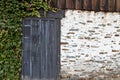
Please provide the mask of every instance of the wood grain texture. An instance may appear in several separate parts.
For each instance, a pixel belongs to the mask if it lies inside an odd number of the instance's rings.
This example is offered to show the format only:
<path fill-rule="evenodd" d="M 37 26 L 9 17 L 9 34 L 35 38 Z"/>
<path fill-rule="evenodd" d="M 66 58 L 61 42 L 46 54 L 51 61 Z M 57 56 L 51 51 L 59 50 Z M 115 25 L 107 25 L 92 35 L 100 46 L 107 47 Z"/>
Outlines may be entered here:
<path fill-rule="evenodd" d="M 29 34 L 30 36 L 26 38 L 26 36 L 23 36 L 23 49 L 22 54 L 23 59 L 22 64 L 22 80 L 60 80 L 60 50 L 59 52 L 60 44 L 60 19 L 58 18 L 41 18 L 37 19 L 29 18 L 31 20 L 27 21 L 23 21 L 23 25 L 24 33 L 22 34 L 26 34 L 26 32 L 24 32 L 29 30 L 30 32 Z M 25 29 L 28 24 L 30 26 L 28 30 Z"/>
<path fill-rule="evenodd" d="M 76 2 L 75 6 L 76 4 L 75 9 L 77 9 L 78 10 L 83 8 L 83 3 L 82 5 L 83 1 L 84 0 L 76 0 Z"/>
<path fill-rule="evenodd" d="M 75 9 L 75 0 L 66 0 L 66 8 L 69 9 Z"/>
<path fill-rule="evenodd" d="M 58 4 L 57 8 L 64 9 L 68 9 L 83 10 L 88 10 L 92 11 L 90 10 L 99 11 L 106 11 L 104 12 L 108 11 L 112 12 L 110 11 L 115 12 L 120 12 L 120 0 L 57 0 L 57 6 Z M 55 1 L 56 3 L 56 0 Z"/>
<path fill-rule="evenodd" d="M 22 24 L 23 23 L 22 27 L 23 31 L 22 45 L 23 50 L 22 48 L 22 78 L 21 76 L 22 80 L 29 79 L 30 79 L 30 50 L 31 50 L 30 46 L 31 34 L 31 30 L 30 32 L 31 28 L 31 20 L 30 19 L 27 19 L 23 20 Z M 27 76 L 24 76 L 25 75 Z M 29 77 L 28 78 L 28 76 L 29 76 Z"/>
<path fill-rule="evenodd" d="M 66 0 L 57 0 L 57 8 L 64 9 L 66 8 Z"/>
<path fill-rule="evenodd" d="M 92 0 L 83 0 L 83 5 L 84 3 L 83 9 L 86 10 L 91 10 L 92 2 Z"/>
<path fill-rule="evenodd" d="M 99 3 L 100 0 L 92 0 L 92 10 L 97 11 L 99 11 L 100 4 Z"/>
<path fill-rule="evenodd" d="M 108 10 L 111 11 L 115 11 L 115 0 L 108 0 Z"/>
<path fill-rule="evenodd" d="M 108 0 L 100 0 L 100 10 L 103 11 L 107 11 L 108 9 Z"/>
<path fill-rule="evenodd" d="M 119 12 L 120 12 L 120 0 L 116 0 L 116 11 Z"/>

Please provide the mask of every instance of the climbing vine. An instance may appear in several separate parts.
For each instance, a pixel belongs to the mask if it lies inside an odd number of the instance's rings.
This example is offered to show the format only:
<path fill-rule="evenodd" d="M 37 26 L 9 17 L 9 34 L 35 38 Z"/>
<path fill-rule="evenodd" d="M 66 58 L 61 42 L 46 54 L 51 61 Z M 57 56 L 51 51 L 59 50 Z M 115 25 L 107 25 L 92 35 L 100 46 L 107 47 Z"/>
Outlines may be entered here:
<path fill-rule="evenodd" d="M 22 60 L 21 55 L 22 43 L 21 45 L 22 37 L 22 18 L 28 16 L 35 16 L 40 17 L 39 10 L 41 9 L 45 11 L 46 13 L 49 10 L 54 10 L 50 5 L 51 0 L 0 0 L 0 80 L 18 80 L 20 79 L 21 71 L 21 62 Z"/>

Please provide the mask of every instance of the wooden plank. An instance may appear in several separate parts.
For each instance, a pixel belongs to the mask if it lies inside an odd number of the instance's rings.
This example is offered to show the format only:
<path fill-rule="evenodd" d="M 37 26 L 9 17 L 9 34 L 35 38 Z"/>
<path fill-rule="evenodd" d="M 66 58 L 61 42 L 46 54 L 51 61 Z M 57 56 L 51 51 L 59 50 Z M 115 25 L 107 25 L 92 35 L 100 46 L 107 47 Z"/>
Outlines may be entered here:
<path fill-rule="evenodd" d="M 49 55 L 48 57 L 49 51 L 49 47 L 48 49 L 49 41 L 49 34 L 50 36 L 49 29 L 50 26 L 49 25 L 49 20 L 47 20 L 45 26 L 45 62 L 46 60 L 45 64 L 46 68 L 45 66 L 46 70 L 45 68 L 46 72 L 45 76 L 46 75 L 45 77 L 48 79 L 49 79 L 49 75 L 48 72 L 49 74 L 49 69 L 48 65 L 49 61 L 48 59 Z"/>
<path fill-rule="evenodd" d="M 31 30 L 30 32 L 31 28 L 31 20 L 29 19 L 24 19 L 23 22 L 23 26 L 22 27 L 23 31 L 22 44 L 22 49 L 23 47 L 22 52 L 22 80 L 29 80 L 30 78 L 30 54 L 31 48 L 30 47 L 30 43 L 31 37 L 30 39 L 31 35 Z"/>
<path fill-rule="evenodd" d="M 33 79 L 39 80 L 40 78 L 39 74 L 40 76 L 40 74 L 39 70 L 40 72 L 39 68 L 40 70 L 39 62 L 33 62 L 32 65 L 32 71 L 33 69 L 32 74 L 32 79 L 35 80 Z"/>
<path fill-rule="evenodd" d="M 23 62 L 28 62 L 29 64 L 30 60 L 30 38 L 23 38 L 24 41 L 23 46 L 23 52 L 22 50 L 23 53 L 22 58 Z"/>
<path fill-rule="evenodd" d="M 57 8 L 61 9 L 65 9 L 66 7 L 66 1 L 64 0 L 57 0 Z"/>
<path fill-rule="evenodd" d="M 29 63 L 25 62 L 22 62 L 22 80 L 30 80 L 30 68 Z"/>
<path fill-rule="evenodd" d="M 50 71 L 51 73 L 51 68 L 50 63 L 51 65 L 50 57 L 51 53 L 50 49 L 51 47 L 50 46 L 51 42 L 50 41 L 51 36 L 52 36 L 50 32 L 51 26 L 50 27 L 50 23 L 51 25 L 50 20 L 48 20 L 48 24 L 46 30 L 47 34 L 46 37 L 47 41 L 46 39 L 47 43 L 46 41 L 46 47 L 47 51 L 46 49 L 47 55 L 47 78 L 49 79 L 53 78 L 49 75 L 51 74 Z"/>
<path fill-rule="evenodd" d="M 54 22 L 56 21 L 52 20 L 50 22 L 50 33 L 52 33 L 50 36 L 49 41 L 50 39 L 50 51 L 49 55 L 50 53 L 49 57 L 50 63 L 49 67 L 51 68 L 50 72 L 50 78 L 51 78 L 55 77 L 53 76 L 54 72 L 53 74 L 53 68 L 52 67 L 55 67 L 53 66 L 52 66 L 52 62 L 53 56 L 52 58 L 53 54 L 53 48 L 52 50 L 53 44 L 53 34 L 54 30 L 53 32 L 54 28 L 53 29 L 54 25 Z"/>
<path fill-rule="evenodd" d="M 108 9 L 108 0 L 100 0 L 100 10 L 103 11 L 107 11 Z"/>
<path fill-rule="evenodd" d="M 56 71 L 56 56 L 54 55 L 58 54 L 56 52 L 56 43 L 55 45 L 56 41 L 56 35 L 55 37 L 56 33 L 56 29 L 55 20 L 53 24 L 55 26 L 50 27 L 52 28 L 51 33 L 52 31 L 52 43 L 55 43 L 53 44 L 52 45 L 52 49 L 51 47 L 52 51 L 51 55 L 52 59 L 51 57 L 52 61 L 51 64 L 53 65 L 51 66 L 55 68 L 53 69 L 52 67 L 52 77 L 54 78 L 56 74 L 55 75 Z"/>
<path fill-rule="evenodd" d="M 47 41 L 50 39 L 47 39 L 48 35 L 47 37 L 48 33 L 48 27 L 49 29 L 48 25 L 49 27 L 48 22 L 48 20 L 46 19 L 42 19 L 41 22 L 41 27 L 42 31 L 41 36 L 42 40 L 41 38 L 41 54 L 40 52 L 41 56 L 41 61 L 40 59 L 41 63 L 40 61 L 41 65 L 41 79 L 44 79 L 48 77 L 48 73 L 46 72 L 48 72 L 47 65 L 48 67 L 47 60 L 48 62 L 47 57 L 48 59 L 47 54 L 48 54 Z"/>
<path fill-rule="evenodd" d="M 32 57 L 31 55 L 32 61 L 32 63 L 34 63 L 38 62 L 38 58 L 37 57 L 38 53 L 38 49 L 39 37 L 38 33 L 39 31 L 38 20 L 33 20 L 32 23 L 32 55 L 31 53 Z M 35 64 L 34 66 L 36 66 Z M 34 71 L 34 70 L 33 69 L 33 71 Z"/>
<path fill-rule="evenodd" d="M 33 19 L 31 17 L 31 21 L 30 19 L 29 24 L 28 23 L 24 25 L 31 25 L 30 26 L 30 33 L 29 31 L 30 37 L 26 38 L 25 36 L 23 39 L 23 44 L 24 48 L 22 52 L 28 54 L 21 55 L 23 56 L 22 67 L 22 80 L 31 80 L 35 79 L 40 80 L 60 80 L 60 74 L 59 76 L 60 71 L 61 70 L 57 68 L 60 68 L 60 62 L 57 61 L 60 61 L 60 57 L 58 57 L 58 55 L 60 51 L 60 28 L 60 18 L 56 19 L 52 18 L 40 18 L 40 20 L 37 19 L 39 18 Z M 27 29 L 25 29 L 24 34 L 26 30 Z"/>
<path fill-rule="evenodd" d="M 115 11 L 115 0 L 108 0 L 108 10 L 111 11 Z"/>
<path fill-rule="evenodd" d="M 75 9 L 75 0 L 66 0 L 66 8 L 69 9 Z"/>
<path fill-rule="evenodd" d="M 30 37 L 30 26 L 26 26 L 28 27 L 24 27 L 23 30 L 23 37 Z"/>
<path fill-rule="evenodd" d="M 29 40 L 30 42 L 29 38 L 24 38 L 24 42 L 23 45 L 24 45 L 22 53 L 23 53 L 22 58 L 22 80 L 28 80 L 30 76 L 30 49 Z"/>
<path fill-rule="evenodd" d="M 99 7 L 100 3 L 99 5 L 100 1 L 99 3 L 100 0 L 92 0 L 92 10 L 97 11 L 99 11 Z"/>
<path fill-rule="evenodd" d="M 27 37 L 26 38 L 30 37 L 30 30 L 31 26 L 30 23 L 30 19 L 25 19 L 21 22 L 23 23 L 22 26 L 23 37 Z"/>
<path fill-rule="evenodd" d="M 60 80 L 60 36 L 61 32 L 60 34 L 61 29 L 60 25 L 61 27 L 60 23 L 60 19 L 55 20 L 57 21 L 56 24 L 56 32 L 57 30 L 56 34 L 57 38 L 56 39 L 57 43 L 55 44 L 57 45 L 56 49 L 57 57 L 56 55 L 57 61 L 56 59 L 57 65 L 56 63 L 57 71 L 56 73 L 57 75 L 56 74 L 57 78 L 56 80 Z"/>
<path fill-rule="evenodd" d="M 49 58 L 48 58 L 50 62 L 49 63 L 48 65 L 49 69 L 49 78 L 52 78 L 52 66 L 51 61 L 52 63 L 52 56 L 51 58 L 52 54 L 52 48 L 51 50 L 52 46 L 52 35 L 49 35 Z M 49 32 L 52 33 L 52 26 L 55 26 L 53 25 L 54 21 L 50 21 L 50 23 L 49 28 L 50 26 Z"/>
<path fill-rule="evenodd" d="M 22 27 L 31 26 L 30 21 L 32 20 L 25 18 L 23 18 L 22 23 Z"/>
<path fill-rule="evenodd" d="M 92 0 L 82 0 L 84 1 L 83 4 L 84 4 L 83 7 L 84 10 L 91 10 L 92 6 L 91 8 L 92 4 Z"/>
<path fill-rule="evenodd" d="M 86 4 L 88 4 L 88 0 L 83 0 L 83 9 L 85 9 L 86 10 L 88 5 Z"/>
<path fill-rule="evenodd" d="M 54 40 L 53 55 L 55 55 L 51 57 L 53 57 L 53 66 L 55 67 L 54 72 L 54 78 L 56 76 L 57 68 L 58 68 L 57 65 L 57 54 L 58 56 L 57 49 L 57 45 L 58 47 L 57 42 L 57 25 L 56 27 L 57 23 L 56 24 L 57 20 L 55 20 L 54 23 L 54 27 L 53 28 L 55 29 L 53 33 L 54 38 L 53 36 Z"/>
<path fill-rule="evenodd" d="M 31 53 L 32 51 L 31 56 L 32 70 L 32 79 L 39 79 L 39 63 L 38 59 L 39 61 L 38 52 L 39 54 L 38 50 L 39 36 L 38 37 L 39 33 L 38 35 L 39 29 L 39 20 L 34 19 L 33 21 L 32 19 L 32 37 L 31 35 L 32 41 L 31 40 L 32 43 L 31 48 L 32 46 L 32 50 Z"/>
<path fill-rule="evenodd" d="M 45 28 L 46 20 L 42 20 L 41 23 L 42 31 L 42 35 L 41 33 L 42 37 L 42 46 L 41 44 L 42 48 L 41 57 L 42 55 L 41 62 L 41 79 L 45 78 L 46 71 L 45 68 L 46 68 L 45 65 L 45 59 L 46 61 L 45 52 Z"/>
<path fill-rule="evenodd" d="M 120 0 L 116 0 L 116 11 L 119 12 L 120 12 Z"/>
<path fill-rule="evenodd" d="M 41 80 L 42 70 L 42 49 L 43 51 L 42 46 L 42 38 L 43 40 L 42 32 L 43 30 L 41 24 L 42 26 L 42 22 L 40 18 L 39 25 L 39 34 L 38 32 L 39 36 L 39 43 L 38 47 L 39 45 L 38 49 L 39 55 L 38 53 L 39 61 L 39 77 Z"/>
<path fill-rule="evenodd" d="M 82 9 L 83 5 L 82 6 L 83 0 L 76 0 L 76 2 L 75 6 L 76 4 L 75 9 L 80 10 L 78 9 Z"/>

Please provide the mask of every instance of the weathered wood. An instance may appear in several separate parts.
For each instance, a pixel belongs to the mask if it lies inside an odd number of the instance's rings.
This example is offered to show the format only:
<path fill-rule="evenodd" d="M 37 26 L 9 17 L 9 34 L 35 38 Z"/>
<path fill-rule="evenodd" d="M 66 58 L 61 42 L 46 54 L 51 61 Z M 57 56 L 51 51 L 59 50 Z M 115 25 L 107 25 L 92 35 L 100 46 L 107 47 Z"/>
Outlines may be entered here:
<path fill-rule="evenodd" d="M 35 79 L 39 79 L 39 64 L 38 57 L 39 59 L 38 55 L 39 53 L 38 52 L 38 48 L 39 44 L 38 46 L 39 40 L 39 20 L 32 20 L 32 37 L 31 35 L 32 39 L 32 47 L 31 45 L 32 49 L 31 53 L 32 51 L 31 56 L 32 70 L 32 78 Z"/>
<path fill-rule="evenodd" d="M 25 62 L 27 63 L 23 62 L 25 63 L 22 62 L 22 74 L 21 79 L 24 80 L 30 80 L 30 68 L 29 63 Z"/>
<path fill-rule="evenodd" d="M 56 3 L 57 5 L 57 8 L 64 9 L 70 9 L 83 10 L 87 10 L 102 11 L 110 11 L 114 12 L 112 11 L 116 12 L 115 11 L 119 12 L 120 10 L 120 0 L 59 0 L 55 0 L 55 5 Z M 56 2 L 57 1 L 57 3 Z"/>
<path fill-rule="evenodd" d="M 115 11 L 115 0 L 108 0 L 108 10 L 111 11 Z"/>
<path fill-rule="evenodd" d="M 57 0 L 57 8 L 64 9 L 66 8 L 66 1 L 64 0 Z"/>
<path fill-rule="evenodd" d="M 83 5 L 82 2 L 83 4 L 83 0 L 76 0 L 76 6 L 75 6 L 77 10 L 82 9 Z"/>
<path fill-rule="evenodd" d="M 23 54 L 22 56 L 24 57 L 22 57 L 23 61 L 24 62 L 29 63 L 30 61 L 30 43 L 29 45 L 30 41 L 30 38 L 23 38 L 23 44 L 24 42 L 23 47 L 23 52 L 22 50 Z"/>
<path fill-rule="evenodd" d="M 52 53 L 52 48 L 51 50 L 52 46 L 52 35 L 49 35 L 49 52 Z M 50 29 L 49 27 L 50 31 L 51 32 L 53 28 L 52 28 L 54 25 L 54 21 L 50 21 Z M 49 54 L 49 59 L 48 57 L 49 61 L 53 62 L 52 61 L 52 55 L 54 54 Z M 50 74 L 49 77 L 52 78 L 52 74 L 51 73 L 52 73 L 52 69 L 49 69 L 49 74 Z M 50 63 L 48 64 L 49 68 L 52 68 L 52 63 Z"/>
<path fill-rule="evenodd" d="M 84 5 L 83 8 L 85 10 L 91 10 L 92 2 L 92 0 L 83 0 Z"/>
<path fill-rule="evenodd" d="M 60 74 L 60 70 L 61 66 L 59 66 L 60 64 L 60 46 L 57 46 L 56 49 L 57 52 L 58 50 L 57 61 L 57 65 L 56 63 L 57 69 L 57 73 L 56 71 L 57 75 L 57 80 L 60 80 L 60 76 L 59 78 Z M 60 24 L 61 22 L 58 18 L 57 21 L 56 25 L 57 27 L 56 26 L 57 30 L 56 28 L 57 34 L 56 36 L 61 36 L 61 32 L 60 34 L 61 28 L 60 29 L 61 25 Z M 60 45 L 60 38 L 56 38 L 57 40 L 55 41 L 57 41 L 56 45 Z"/>
<path fill-rule="evenodd" d="M 29 80 L 30 78 L 30 50 L 31 50 L 30 46 L 30 42 L 31 38 L 30 39 L 31 35 L 31 20 L 29 19 L 24 19 L 22 23 L 23 23 L 22 30 L 23 28 L 23 32 L 22 45 L 22 49 L 23 47 L 22 52 L 22 78 L 21 76 L 22 80 Z"/>
<path fill-rule="evenodd" d="M 99 11 L 100 4 L 99 3 L 100 0 L 92 0 L 92 10 L 97 11 Z"/>
<path fill-rule="evenodd" d="M 28 24 L 30 29 L 28 29 L 30 37 L 23 36 L 23 48 L 22 55 L 23 59 L 22 64 L 22 80 L 60 80 L 60 74 L 59 76 L 60 70 L 60 54 L 59 47 L 60 49 L 60 44 L 57 43 L 60 43 L 60 33 L 59 35 L 60 29 L 60 18 L 53 18 L 47 17 L 49 18 L 45 18 L 41 17 L 43 18 L 30 18 L 24 19 L 27 21 L 23 21 L 23 27 L 24 31 L 23 34 L 27 34 L 25 33 L 26 29 L 26 25 L 28 28 Z M 28 22 L 27 19 L 30 19 Z"/>
<path fill-rule="evenodd" d="M 23 36 L 26 37 L 30 37 L 30 26 L 26 26 L 28 27 L 24 27 L 23 32 Z"/>
<path fill-rule="evenodd" d="M 88 4 L 87 6 L 88 3 L 88 0 L 83 0 L 83 9 L 87 9 Z"/>
<path fill-rule="evenodd" d="M 66 0 L 66 8 L 69 9 L 75 9 L 75 0 Z"/>
<path fill-rule="evenodd" d="M 42 62 L 43 58 L 42 60 L 43 56 L 41 55 L 44 55 L 40 53 L 43 53 L 43 49 L 42 48 L 44 45 L 42 44 L 44 44 L 43 41 L 44 38 L 42 33 L 44 28 L 40 25 L 42 25 L 42 21 L 40 19 L 39 24 L 39 45 L 43 45 L 43 46 L 38 46 L 38 53 L 40 54 L 36 55 L 40 58 L 38 59 L 39 61 L 39 71 L 38 69 L 39 73 L 39 77 L 41 80 L 42 76 L 42 68 L 41 64 L 42 66 Z"/>
<path fill-rule="evenodd" d="M 100 10 L 103 11 L 107 11 L 108 9 L 108 0 L 100 0 Z"/>
<path fill-rule="evenodd" d="M 120 12 L 120 0 L 116 0 L 116 11 Z"/>

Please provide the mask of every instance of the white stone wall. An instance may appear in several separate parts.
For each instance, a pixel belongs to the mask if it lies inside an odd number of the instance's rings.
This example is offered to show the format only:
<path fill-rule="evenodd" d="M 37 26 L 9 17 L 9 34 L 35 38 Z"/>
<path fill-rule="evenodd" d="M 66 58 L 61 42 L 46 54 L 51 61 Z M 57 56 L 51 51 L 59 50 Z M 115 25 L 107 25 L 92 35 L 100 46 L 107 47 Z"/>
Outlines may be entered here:
<path fill-rule="evenodd" d="M 100 77 L 101 76 L 110 75 L 108 76 L 114 75 L 119 76 L 120 72 L 120 13 L 110 13 L 98 12 L 94 12 L 75 10 L 68 10 L 65 12 L 65 16 L 61 21 L 61 73 L 62 77 L 89 77 L 95 75 Z"/>

